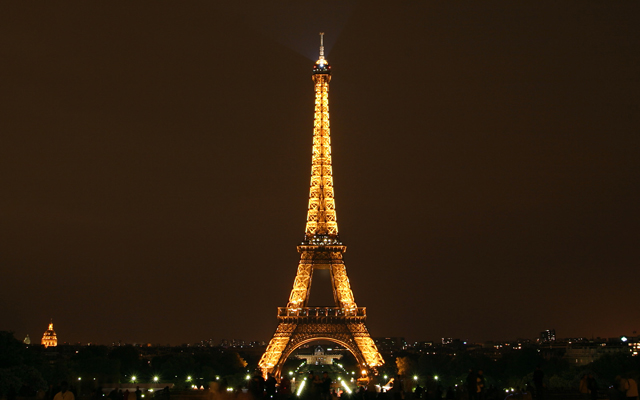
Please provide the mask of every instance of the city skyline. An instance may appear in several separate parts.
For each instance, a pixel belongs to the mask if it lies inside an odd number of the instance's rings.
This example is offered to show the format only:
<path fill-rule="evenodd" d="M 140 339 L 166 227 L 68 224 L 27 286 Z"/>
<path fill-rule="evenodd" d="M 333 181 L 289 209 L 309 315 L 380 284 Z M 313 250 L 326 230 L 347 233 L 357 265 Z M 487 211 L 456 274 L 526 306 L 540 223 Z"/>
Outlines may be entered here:
<path fill-rule="evenodd" d="M 275 312 L 289 292 L 299 258 L 296 248 L 304 234 L 313 126 L 313 84 L 309 76 L 317 51 L 317 32 L 326 33 L 327 58 L 333 67 L 330 100 L 336 207 L 347 268 L 357 303 L 366 306 L 371 337 L 405 337 L 410 340 L 457 336 L 472 341 L 522 337 L 554 327 L 564 337 L 613 337 L 637 331 L 638 235 L 640 90 L 640 5 L 634 3 L 518 4 L 423 4 L 410 6 L 353 2 L 327 3 L 326 7 L 252 4 L 216 5 L 197 1 L 187 4 L 80 4 L 28 6 L 10 3 L 0 21 L 3 87 L 0 96 L 3 144 L 0 148 L 0 261 L 4 277 L 0 329 L 35 338 L 52 317 L 61 341 L 107 343 L 114 340 L 175 344 L 222 338 L 268 339 L 276 326 Z"/>
<path fill-rule="evenodd" d="M 535 343 L 541 345 L 553 343 L 573 343 L 579 344 L 585 342 L 607 342 L 612 341 L 620 344 L 632 346 L 634 350 L 640 349 L 640 337 L 635 330 L 631 335 L 621 334 L 611 337 L 590 337 L 584 336 L 564 337 L 556 335 L 555 329 L 547 329 L 534 336 L 511 338 L 494 338 L 483 341 L 474 341 L 463 338 L 446 337 L 436 338 L 420 338 L 414 341 L 407 341 L 404 336 L 394 337 L 373 337 L 376 343 L 381 340 L 402 340 L 407 347 L 421 346 L 425 344 L 434 345 L 448 345 L 457 343 L 464 345 L 475 345 L 493 343 L 499 344 L 520 342 L 525 343 Z M 53 328 L 52 320 L 43 334 L 40 342 L 31 343 L 30 334 L 28 332 L 22 341 L 28 345 L 35 345 L 40 344 L 46 347 L 88 345 L 111 346 L 140 346 L 144 347 L 169 346 L 175 347 L 188 346 L 255 347 L 266 348 L 269 341 L 258 338 L 223 338 L 218 342 L 212 339 L 201 339 L 194 342 L 170 344 L 166 343 L 151 343 L 146 341 L 136 342 L 124 342 L 120 340 L 113 340 L 107 343 L 89 342 L 68 342 L 63 340 L 58 343 L 57 335 Z M 299 349 L 311 347 L 319 344 L 313 341 L 299 347 Z M 317 340 L 324 346 L 331 341 L 324 339 Z M 346 351 L 350 350 L 342 347 L 335 342 L 332 346 L 340 347 Z M 19 340 L 15 335 L 14 331 L 14 337 Z"/>

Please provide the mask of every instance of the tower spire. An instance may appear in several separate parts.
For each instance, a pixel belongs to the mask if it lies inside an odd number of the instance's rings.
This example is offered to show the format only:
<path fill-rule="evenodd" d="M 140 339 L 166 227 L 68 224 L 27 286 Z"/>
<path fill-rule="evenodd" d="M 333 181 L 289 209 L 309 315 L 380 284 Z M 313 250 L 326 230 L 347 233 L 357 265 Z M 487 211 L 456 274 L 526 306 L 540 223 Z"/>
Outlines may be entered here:
<path fill-rule="evenodd" d="M 324 44 L 323 42 L 324 32 L 320 32 L 320 45 L 319 56 L 319 60 L 324 60 Z"/>

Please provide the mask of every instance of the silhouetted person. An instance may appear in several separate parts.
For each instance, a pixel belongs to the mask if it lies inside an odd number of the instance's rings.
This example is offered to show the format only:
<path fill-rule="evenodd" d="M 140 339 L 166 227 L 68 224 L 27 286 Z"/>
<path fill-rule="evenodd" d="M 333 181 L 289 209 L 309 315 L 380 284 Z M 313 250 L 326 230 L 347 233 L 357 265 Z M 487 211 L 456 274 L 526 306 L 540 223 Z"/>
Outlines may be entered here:
<path fill-rule="evenodd" d="M 598 396 L 598 388 L 597 383 L 592 373 L 589 373 L 587 380 L 587 382 L 590 393 L 591 400 L 597 400 Z"/>
<path fill-rule="evenodd" d="M 450 385 L 447 389 L 445 397 L 448 400 L 454 400 L 455 398 L 455 394 L 453 389 Z"/>
<path fill-rule="evenodd" d="M 289 379 L 285 374 L 281 379 L 278 388 L 278 396 L 280 400 L 287 400 L 290 398 L 291 394 L 291 383 Z"/>
<path fill-rule="evenodd" d="M 423 397 L 423 395 L 424 389 L 418 384 L 417 383 L 413 393 L 413 396 L 415 399 L 419 399 Z"/>
<path fill-rule="evenodd" d="M 626 393 L 626 400 L 638 400 L 638 387 L 636 381 L 630 378 L 624 379 L 620 379 L 620 377 L 616 377 L 616 381 L 620 382 L 619 386 L 622 392 Z"/>
<path fill-rule="evenodd" d="M 435 391 L 435 399 L 438 400 L 442 400 L 443 396 L 443 391 L 442 386 L 438 384 Z"/>
<path fill-rule="evenodd" d="M 588 382 L 588 378 L 587 374 L 583 374 L 580 381 L 579 386 L 579 391 L 581 395 L 581 397 L 585 400 L 589 400 L 590 398 L 589 393 Z"/>
<path fill-rule="evenodd" d="M 476 379 L 477 383 L 477 387 L 476 396 L 477 400 L 485 400 L 485 381 L 482 370 L 479 370 L 477 374 L 477 378 Z"/>
<path fill-rule="evenodd" d="M 540 366 L 536 366 L 535 370 L 533 374 L 533 380 L 535 387 L 535 395 L 536 399 L 540 400 L 544 398 L 544 373 L 541 369 Z"/>
<path fill-rule="evenodd" d="M 136 388 L 135 394 L 136 400 L 141 400 L 142 398 L 142 393 L 138 385 Z"/>
<path fill-rule="evenodd" d="M 393 382 L 393 385 L 391 389 L 392 394 L 392 398 L 395 400 L 402 400 L 403 396 L 403 381 L 401 375 L 397 375 Z"/>
<path fill-rule="evenodd" d="M 276 388 L 277 382 L 275 378 L 272 373 L 268 373 L 268 377 L 266 381 L 265 382 L 265 387 L 266 397 L 269 399 L 274 399 L 276 394 Z"/>
<path fill-rule="evenodd" d="M 613 383 L 609 388 L 607 392 L 608 398 L 610 400 L 626 400 L 625 398 L 625 394 L 621 391 L 619 386 L 620 382 L 619 380 L 620 376 L 617 376 Z"/>
<path fill-rule="evenodd" d="M 313 384 L 313 398 L 316 399 L 321 399 L 322 397 L 322 385 L 323 381 L 322 377 L 319 373 L 318 375 L 314 375 Z"/>
<path fill-rule="evenodd" d="M 54 396 L 54 400 L 75 400 L 75 396 L 72 392 L 68 390 L 68 384 L 66 381 L 62 381 L 60 386 L 60 392 L 59 392 Z M 8 396 L 6 400 L 9 400 Z"/>
<path fill-rule="evenodd" d="M 317 383 L 319 379 L 315 376 L 314 371 L 310 370 L 302 393 L 302 397 L 306 399 L 310 399 L 314 400 L 317 399 L 318 389 Z"/>
<path fill-rule="evenodd" d="M 468 376 L 467 374 L 466 381 L 466 385 L 468 396 L 468 400 L 475 400 L 477 396 L 476 397 L 477 389 L 477 376 L 472 369 L 469 369 Z"/>
<path fill-rule="evenodd" d="M 264 387 L 265 381 L 261 374 L 257 370 L 256 372 L 249 382 L 248 390 L 255 399 L 260 400 L 264 397 Z"/>
<path fill-rule="evenodd" d="M 322 400 L 330 400 L 331 396 L 331 388 L 332 380 L 329 376 L 327 372 L 325 371 L 322 376 L 321 383 L 321 392 Z"/>

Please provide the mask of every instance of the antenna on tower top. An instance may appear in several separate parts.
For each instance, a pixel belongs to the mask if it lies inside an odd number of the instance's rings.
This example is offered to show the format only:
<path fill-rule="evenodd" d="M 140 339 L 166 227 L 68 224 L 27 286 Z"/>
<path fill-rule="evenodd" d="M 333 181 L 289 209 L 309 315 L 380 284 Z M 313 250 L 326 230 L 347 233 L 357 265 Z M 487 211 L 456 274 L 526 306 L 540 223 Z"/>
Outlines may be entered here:
<path fill-rule="evenodd" d="M 319 60 L 324 60 L 324 46 L 323 42 L 324 32 L 320 32 L 320 45 Z"/>

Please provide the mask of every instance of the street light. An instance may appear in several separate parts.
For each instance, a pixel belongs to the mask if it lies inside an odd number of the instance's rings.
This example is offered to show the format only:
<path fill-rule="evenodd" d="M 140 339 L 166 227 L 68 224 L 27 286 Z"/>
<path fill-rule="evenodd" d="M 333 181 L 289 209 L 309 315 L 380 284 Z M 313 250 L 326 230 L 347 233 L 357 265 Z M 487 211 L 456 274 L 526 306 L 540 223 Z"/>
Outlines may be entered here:
<path fill-rule="evenodd" d="M 131 380 L 134 384 L 136 380 L 137 379 L 135 375 L 131 377 Z"/>
<path fill-rule="evenodd" d="M 154 376 L 153 379 L 154 382 L 158 382 L 158 378 L 159 380 L 158 376 Z"/>

